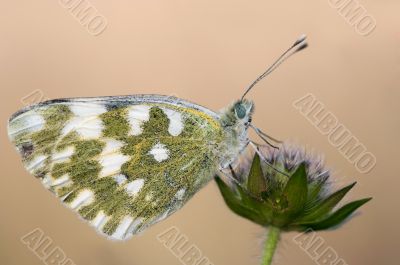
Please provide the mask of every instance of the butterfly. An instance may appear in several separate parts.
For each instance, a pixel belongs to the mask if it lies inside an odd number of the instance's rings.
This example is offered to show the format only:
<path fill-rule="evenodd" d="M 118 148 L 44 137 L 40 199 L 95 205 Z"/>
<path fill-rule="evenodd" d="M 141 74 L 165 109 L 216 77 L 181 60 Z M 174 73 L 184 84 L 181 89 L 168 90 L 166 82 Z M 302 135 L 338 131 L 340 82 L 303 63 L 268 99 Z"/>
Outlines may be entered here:
<path fill-rule="evenodd" d="M 25 108 L 15 113 L 9 120 L 8 129 L 9 138 L 20 154 L 25 168 L 38 179 L 67 206 L 75 211 L 101 234 L 116 240 L 125 240 L 166 218 L 179 209 L 198 191 L 213 178 L 218 171 L 226 169 L 232 166 L 249 143 L 248 129 L 252 128 L 265 142 L 272 145 L 268 140 L 274 140 L 252 124 L 252 115 L 254 111 L 254 103 L 244 97 L 253 86 L 272 71 L 287 57 L 306 46 L 305 37 L 301 37 L 265 72 L 247 89 L 241 98 L 218 113 L 199 105 L 174 97 L 155 95 L 142 95 L 60 99 L 46 101 Z"/>

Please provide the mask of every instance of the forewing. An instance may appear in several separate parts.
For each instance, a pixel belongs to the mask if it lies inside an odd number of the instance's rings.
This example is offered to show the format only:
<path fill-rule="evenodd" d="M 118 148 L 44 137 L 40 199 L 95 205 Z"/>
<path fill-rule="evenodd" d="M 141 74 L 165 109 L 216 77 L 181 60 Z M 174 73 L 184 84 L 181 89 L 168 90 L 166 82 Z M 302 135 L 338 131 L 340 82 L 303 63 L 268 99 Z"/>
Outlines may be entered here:
<path fill-rule="evenodd" d="M 66 205 L 77 212 L 100 232 L 114 239 L 124 239 L 167 217 L 181 207 L 206 183 L 211 179 L 216 167 L 216 157 L 215 148 L 222 140 L 222 131 L 215 113 L 196 105 L 176 98 L 149 95 L 148 96 L 88 98 L 49 101 L 28 108 L 17 113 L 10 119 L 8 129 L 10 139 L 14 143 L 22 157 L 23 163 L 27 170 L 36 177 Z"/>

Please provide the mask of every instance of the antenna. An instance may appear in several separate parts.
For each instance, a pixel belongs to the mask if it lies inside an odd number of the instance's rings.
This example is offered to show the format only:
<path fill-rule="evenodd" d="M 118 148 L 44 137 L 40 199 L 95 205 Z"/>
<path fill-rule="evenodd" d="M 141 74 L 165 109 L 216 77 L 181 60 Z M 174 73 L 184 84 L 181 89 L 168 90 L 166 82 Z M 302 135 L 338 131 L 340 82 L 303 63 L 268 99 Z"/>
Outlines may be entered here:
<path fill-rule="evenodd" d="M 306 36 L 305 34 L 302 34 L 282 55 L 262 74 L 249 86 L 241 98 L 242 101 L 244 98 L 251 89 L 260 81 L 272 72 L 282 63 L 292 55 L 299 51 L 300 51 L 307 47 Z"/>

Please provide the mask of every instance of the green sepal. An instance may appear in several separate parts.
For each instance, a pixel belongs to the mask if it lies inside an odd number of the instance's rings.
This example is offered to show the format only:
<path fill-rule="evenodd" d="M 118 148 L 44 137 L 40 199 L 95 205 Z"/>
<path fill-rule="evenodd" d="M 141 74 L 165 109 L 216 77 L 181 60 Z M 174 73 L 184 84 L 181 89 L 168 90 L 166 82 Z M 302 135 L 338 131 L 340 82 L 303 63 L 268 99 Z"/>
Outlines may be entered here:
<path fill-rule="evenodd" d="M 356 182 L 353 183 L 335 192 L 323 200 L 316 204 L 313 208 L 309 209 L 309 213 L 301 217 L 299 221 L 302 222 L 308 222 L 317 221 L 322 219 L 327 215 L 329 214 L 332 209 L 336 206 L 349 191 L 355 186 Z"/>
<path fill-rule="evenodd" d="M 289 179 L 283 191 L 284 198 L 287 202 L 288 206 L 288 212 L 292 215 L 297 213 L 303 209 L 306 203 L 307 199 L 308 190 L 307 185 L 307 177 L 306 172 L 305 163 L 301 163 L 296 170 Z"/>
<path fill-rule="evenodd" d="M 310 183 L 308 186 L 309 186 L 308 191 L 308 197 L 306 207 L 305 205 L 306 210 L 314 208 L 315 205 L 318 201 L 318 197 L 320 194 L 329 177 L 330 176 L 326 176 L 322 178 Z"/>
<path fill-rule="evenodd" d="M 258 199 L 262 199 L 262 193 L 266 191 L 266 180 L 263 174 L 263 172 L 261 166 L 261 161 L 259 155 L 256 153 L 254 156 L 250 170 L 247 183 L 247 190 Z"/>
<path fill-rule="evenodd" d="M 326 218 L 320 221 L 316 222 L 306 223 L 302 223 L 301 226 L 305 229 L 310 228 L 314 230 L 322 230 L 332 228 L 339 225 L 356 210 L 363 205 L 372 199 L 373 198 L 366 198 L 364 199 L 363 199 L 351 202 L 345 205 L 336 211 Z"/>
<path fill-rule="evenodd" d="M 233 212 L 258 224 L 265 226 L 270 220 L 270 211 L 265 203 L 260 202 L 247 194 L 240 186 L 236 185 L 235 186 L 237 193 L 231 188 L 220 178 L 216 175 L 215 179 L 218 186 L 226 204 Z"/>

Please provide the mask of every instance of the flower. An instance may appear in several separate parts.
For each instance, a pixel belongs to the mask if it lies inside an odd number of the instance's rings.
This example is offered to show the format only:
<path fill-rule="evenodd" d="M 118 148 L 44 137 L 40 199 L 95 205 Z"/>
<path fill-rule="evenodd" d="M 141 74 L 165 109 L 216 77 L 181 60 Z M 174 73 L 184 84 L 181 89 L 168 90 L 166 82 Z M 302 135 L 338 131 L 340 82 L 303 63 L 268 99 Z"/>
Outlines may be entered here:
<path fill-rule="evenodd" d="M 253 155 L 251 160 L 242 161 L 237 169 L 231 171 L 228 175 L 233 182 L 230 188 L 219 176 L 215 178 L 225 202 L 232 211 L 239 215 L 265 227 L 269 226 L 285 231 L 323 230 L 338 226 L 356 210 L 372 198 L 367 198 L 350 202 L 335 210 L 336 206 L 349 191 L 355 186 L 356 182 L 346 186 L 334 192 L 331 192 L 332 186 L 330 182 L 330 171 L 325 168 L 323 160 L 320 156 L 308 153 L 301 147 L 284 143 L 280 149 L 264 148 Z"/>

